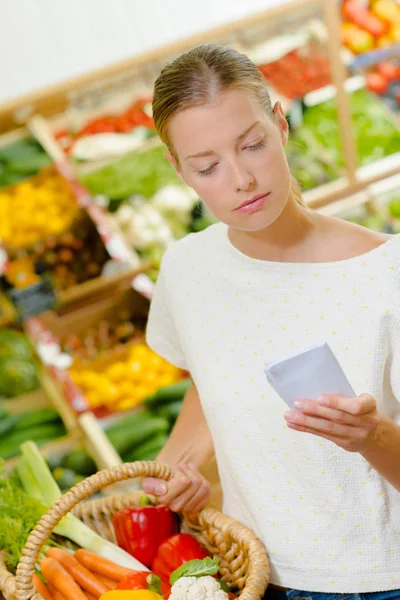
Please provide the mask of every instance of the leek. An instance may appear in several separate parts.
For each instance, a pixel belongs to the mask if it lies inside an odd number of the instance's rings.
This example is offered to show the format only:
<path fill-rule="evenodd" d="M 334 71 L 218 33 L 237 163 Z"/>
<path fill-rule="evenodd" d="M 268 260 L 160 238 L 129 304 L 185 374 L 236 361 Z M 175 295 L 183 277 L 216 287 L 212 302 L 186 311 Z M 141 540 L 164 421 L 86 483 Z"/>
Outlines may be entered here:
<path fill-rule="evenodd" d="M 48 508 L 61 498 L 62 494 L 36 444 L 29 441 L 21 445 L 22 455 L 17 465 L 18 475 L 25 490 L 28 495 L 40 501 Z M 54 529 L 55 533 L 71 540 L 81 547 L 97 554 L 119 565 L 136 570 L 147 571 L 150 570 L 128 553 L 118 546 L 106 540 L 100 536 L 72 514 L 68 513 Z"/>

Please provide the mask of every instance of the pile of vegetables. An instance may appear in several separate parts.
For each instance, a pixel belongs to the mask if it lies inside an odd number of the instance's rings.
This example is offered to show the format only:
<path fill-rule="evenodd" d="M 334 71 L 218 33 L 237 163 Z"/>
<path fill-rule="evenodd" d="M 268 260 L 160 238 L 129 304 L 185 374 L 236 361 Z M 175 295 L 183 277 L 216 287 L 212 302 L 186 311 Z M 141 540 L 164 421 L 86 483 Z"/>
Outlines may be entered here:
<path fill-rule="evenodd" d="M 45 273 L 49 275 L 56 290 L 65 290 L 91 279 L 100 276 L 103 267 L 110 257 L 95 224 L 84 211 L 80 210 L 71 224 L 69 230 L 59 235 L 48 236 L 33 245 L 29 250 L 17 251 L 10 253 L 10 259 L 5 270 L 5 277 L 7 284 L 15 288 L 24 288 L 41 280 L 39 274 Z"/>
<path fill-rule="evenodd" d="M 152 98 L 143 97 L 137 99 L 119 114 L 108 114 L 91 119 L 80 129 L 75 132 L 67 129 L 63 129 L 56 132 L 55 137 L 64 147 L 65 151 L 77 160 L 86 161 L 101 159 L 118 156 L 139 147 L 147 139 L 155 135 L 155 130 L 151 107 Z"/>
<path fill-rule="evenodd" d="M 3 404 L 0 404 L 0 458 L 6 460 L 11 458 L 19 454 L 20 445 L 26 441 L 33 441 L 39 446 L 56 440 L 66 435 L 66 431 L 62 421 L 56 411 L 52 409 L 43 409 L 27 411 L 15 414 L 11 414 Z"/>
<path fill-rule="evenodd" d="M 135 195 L 151 198 L 160 188 L 171 183 L 179 185 L 179 181 L 172 167 L 165 158 L 166 149 L 162 144 L 140 152 L 132 152 L 105 167 L 89 173 L 79 175 L 80 180 L 93 196 L 104 195 L 112 202 L 116 203 Z"/>
<path fill-rule="evenodd" d="M 164 599 L 183 600 L 190 598 L 227 600 L 236 597 L 219 578 L 219 561 L 191 535 L 179 532 L 179 522 L 177 516 L 165 507 L 151 506 L 147 497 L 143 496 L 139 506 L 125 508 L 114 513 L 113 522 L 118 546 L 104 539 L 69 512 L 57 526 L 41 551 L 32 581 L 37 591 L 47 600 L 160 600 Z M 30 441 L 21 445 L 21 454 L 15 472 L 7 473 L 0 463 L 0 547 L 5 553 L 6 566 L 14 574 L 23 549 L 30 532 L 50 506 L 60 498 L 61 493 L 36 445 Z"/>
<path fill-rule="evenodd" d="M 13 249 L 26 248 L 47 237 L 60 234 L 70 227 L 79 210 L 77 203 L 66 181 L 56 172 L 51 168 L 43 169 L 37 176 L 0 191 L 0 238 L 5 247 Z"/>
<path fill-rule="evenodd" d="M 34 527 L 39 519 L 61 496 L 61 492 L 36 444 L 32 442 L 25 442 L 21 447 L 21 454 L 16 469 L 11 475 L 7 475 L 3 464 L 0 469 L 0 548 L 6 552 L 6 565 L 10 571 L 14 573 L 30 530 Z M 124 550 L 102 538 L 69 512 L 54 529 L 53 535 L 49 538 L 48 546 L 59 545 L 61 540 L 67 545 L 71 542 L 80 547 L 93 552 L 102 557 L 133 570 L 144 567 Z"/>
<path fill-rule="evenodd" d="M 400 61 L 388 60 L 387 61 L 379 63 L 368 72 L 366 76 L 366 85 L 369 90 L 382 98 L 383 100 L 394 113 L 398 113 L 400 110 Z"/>
<path fill-rule="evenodd" d="M 122 509 L 113 514 L 113 524 L 118 544 L 152 571 L 150 576 L 146 573 L 130 573 L 117 585 L 117 589 L 131 590 L 136 589 L 150 589 L 162 593 L 163 597 L 179 600 L 191 597 L 227 599 L 229 589 L 220 581 L 215 580 L 210 576 L 216 576 L 219 569 L 219 560 L 215 558 L 191 535 L 179 532 L 179 524 L 176 515 L 167 508 L 160 506 L 151 506 L 147 496 L 142 496 L 141 505 Z"/>
<path fill-rule="evenodd" d="M 342 28 L 342 37 L 344 45 L 355 54 L 360 54 L 378 48 L 383 48 L 400 42 L 400 7 L 396 0 L 369 0 L 369 3 L 362 0 L 343 0 L 341 10 L 343 19 Z"/>
<path fill-rule="evenodd" d="M 333 99 L 308 108 L 304 112 L 302 125 L 293 131 L 288 146 L 288 155 L 294 176 L 299 180 L 303 188 L 307 190 L 323 182 L 324 177 L 329 182 L 344 173 L 345 161 L 340 142 L 339 130 L 337 120 L 337 100 Z M 350 95 L 354 135 L 360 166 L 364 166 L 372 162 L 399 151 L 400 145 L 400 131 L 384 106 L 375 98 L 365 90 L 359 90 Z M 315 160 L 315 168 L 311 165 Z"/>
<path fill-rule="evenodd" d="M 146 407 L 142 407 L 133 412 L 106 424 L 105 432 L 109 439 L 124 462 L 131 462 L 143 460 L 154 460 L 161 451 L 167 441 L 173 426 L 180 412 L 184 396 L 190 385 L 190 380 L 185 379 L 175 384 L 161 389 L 155 394 L 146 399 Z M 96 466 L 93 460 L 82 447 L 77 447 L 68 455 L 59 459 L 49 458 L 49 463 L 52 468 L 61 467 L 60 477 L 64 471 L 69 480 L 69 474 L 79 474 L 77 476 L 90 475 L 96 471 Z M 52 472 L 56 478 L 56 471 Z"/>
<path fill-rule="evenodd" d="M 291 99 L 304 97 L 307 93 L 325 86 L 331 83 L 330 65 L 328 59 L 319 52 L 315 52 L 312 47 L 301 49 L 294 49 L 280 59 L 259 66 L 260 71 L 278 92 L 287 98 Z"/>
<path fill-rule="evenodd" d="M 79 335 L 72 333 L 67 333 L 59 337 L 58 342 L 63 352 L 70 354 L 74 359 L 83 360 L 92 360 L 98 357 L 104 352 L 109 351 L 120 345 L 143 339 L 144 332 L 147 319 L 147 315 L 142 314 L 138 314 L 137 310 L 126 308 L 120 310 L 116 310 L 116 314 L 109 318 L 104 318 L 96 325 L 86 330 Z"/>
<path fill-rule="evenodd" d="M 4 147 L 0 148 L 0 188 L 6 186 L 18 183 L 20 181 L 37 173 L 40 169 L 49 165 L 51 161 L 49 157 L 38 143 L 33 138 L 24 138 Z"/>
<path fill-rule="evenodd" d="M 156 392 L 160 387 L 170 385 L 182 379 L 182 371 L 155 354 L 145 343 L 136 343 L 126 349 L 124 354 L 119 356 L 117 361 L 113 361 L 106 367 L 89 363 L 81 363 L 75 362 L 70 371 L 71 379 L 83 392 L 88 403 L 91 408 L 105 407 L 111 412 L 122 411 L 132 408 L 143 402 L 146 397 Z"/>
<path fill-rule="evenodd" d="M 140 196 L 134 196 L 130 198 L 120 206 L 112 217 L 123 234 L 127 245 L 134 249 L 144 262 L 150 261 L 153 265 L 153 271 L 148 274 L 156 279 L 161 259 L 165 251 L 172 242 L 183 237 L 193 231 L 195 220 L 202 214 L 197 210 L 198 200 L 189 188 L 171 184 L 161 188 L 150 200 Z M 210 220 L 206 225 L 210 224 Z"/>
<path fill-rule="evenodd" d="M 7 398 L 12 398 L 33 391 L 39 387 L 39 383 L 37 367 L 32 348 L 26 336 L 22 333 L 14 329 L 2 328 L 0 331 L 0 396 Z"/>

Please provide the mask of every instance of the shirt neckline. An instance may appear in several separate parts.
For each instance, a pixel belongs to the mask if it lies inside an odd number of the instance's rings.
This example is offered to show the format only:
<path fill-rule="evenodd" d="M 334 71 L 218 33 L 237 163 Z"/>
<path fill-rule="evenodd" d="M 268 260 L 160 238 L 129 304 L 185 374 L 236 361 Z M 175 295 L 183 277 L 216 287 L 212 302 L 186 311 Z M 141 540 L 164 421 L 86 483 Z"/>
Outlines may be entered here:
<path fill-rule="evenodd" d="M 224 242 L 232 254 L 245 261 L 253 265 L 258 265 L 264 268 L 284 269 L 289 269 L 293 271 L 309 270 L 311 268 L 324 269 L 328 269 L 344 267 L 348 267 L 364 263 L 370 259 L 381 256 L 385 256 L 392 245 L 400 240 L 400 234 L 395 234 L 390 238 L 378 246 L 364 253 L 349 258 L 336 261 L 316 262 L 297 262 L 271 261 L 250 257 L 235 247 L 229 239 L 228 227 L 225 223 L 220 223 L 223 229 L 223 236 Z"/>

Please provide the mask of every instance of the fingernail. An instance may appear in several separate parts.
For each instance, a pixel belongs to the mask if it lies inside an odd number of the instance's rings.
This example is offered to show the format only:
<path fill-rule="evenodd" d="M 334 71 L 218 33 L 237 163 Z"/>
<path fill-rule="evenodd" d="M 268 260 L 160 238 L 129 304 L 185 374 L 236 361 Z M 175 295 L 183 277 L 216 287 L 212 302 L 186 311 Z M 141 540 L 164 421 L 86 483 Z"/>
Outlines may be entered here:
<path fill-rule="evenodd" d="M 163 483 L 159 482 L 161 483 L 156 483 L 154 486 L 154 494 L 159 495 L 163 495 L 167 493 L 167 487 L 165 483 Z"/>
<path fill-rule="evenodd" d="M 328 399 L 326 397 L 322 396 L 318 398 L 317 399 L 317 403 L 321 405 L 326 406 L 328 405 Z"/>
<path fill-rule="evenodd" d="M 306 404 L 306 400 L 299 399 L 294 402 L 294 407 L 297 409 L 302 409 L 304 408 Z"/>
<path fill-rule="evenodd" d="M 285 419 L 289 421 L 294 421 L 296 417 L 294 411 L 289 411 L 284 414 Z"/>

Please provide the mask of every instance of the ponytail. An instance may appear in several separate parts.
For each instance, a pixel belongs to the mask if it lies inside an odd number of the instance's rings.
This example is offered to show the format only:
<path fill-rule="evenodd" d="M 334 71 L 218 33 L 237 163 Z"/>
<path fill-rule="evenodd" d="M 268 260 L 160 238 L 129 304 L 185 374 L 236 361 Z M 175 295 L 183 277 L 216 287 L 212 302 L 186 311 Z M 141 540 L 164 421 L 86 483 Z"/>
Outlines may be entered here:
<path fill-rule="evenodd" d="M 306 205 L 303 199 L 301 187 L 299 183 L 296 178 L 292 175 L 291 176 L 291 193 L 294 198 L 301 206 L 305 207 Z"/>

